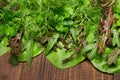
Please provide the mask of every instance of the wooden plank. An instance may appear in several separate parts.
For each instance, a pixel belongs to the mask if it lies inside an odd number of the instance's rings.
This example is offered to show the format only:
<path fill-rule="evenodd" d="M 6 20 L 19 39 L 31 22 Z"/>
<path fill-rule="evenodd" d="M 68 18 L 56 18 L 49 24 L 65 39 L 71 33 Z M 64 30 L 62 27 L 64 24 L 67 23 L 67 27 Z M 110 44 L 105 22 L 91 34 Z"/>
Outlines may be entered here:
<path fill-rule="evenodd" d="M 68 69 L 62 70 L 55 68 L 57 67 L 52 66 L 52 64 L 50 62 L 46 61 L 45 68 L 44 76 L 45 74 L 44 79 L 45 80 L 113 80 L 113 77 L 114 76 L 110 75 L 100 72 L 93 67 L 88 61 L 85 61 L 78 65 L 74 67 Z"/>
<path fill-rule="evenodd" d="M 114 73 L 114 80 L 120 80 L 120 73 L 116 73 L 115 75 Z"/>
<path fill-rule="evenodd" d="M 8 55 L 4 55 L 6 56 L 0 57 L 0 80 L 113 80 L 113 76 L 111 75 L 105 74 L 101 72 L 100 72 L 97 70 L 91 65 L 89 61 L 85 61 L 78 65 L 74 67 L 63 70 L 61 70 L 52 65 L 45 57 L 44 55 L 41 55 L 33 59 L 33 62 L 31 67 L 29 67 L 25 64 L 27 63 L 22 63 L 15 67 L 14 67 L 9 64 L 8 63 L 7 58 L 8 60 Z"/>
<path fill-rule="evenodd" d="M 17 66 L 12 66 L 8 63 L 8 59 L 9 55 L 7 54 L 1 57 L 0 58 L 0 80 L 19 80 L 20 74 L 21 74 L 22 64 L 20 64 Z"/>
<path fill-rule="evenodd" d="M 45 59 L 43 55 L 39 56 L 33 59 L 32 64 L 31 68 L 30 66 L 29 68 L 25 62 L 23 65 L 23 67 L 21 73 L 20 80 L 43 80 L 44 72 L 45 64 L 44 63 Z"/>

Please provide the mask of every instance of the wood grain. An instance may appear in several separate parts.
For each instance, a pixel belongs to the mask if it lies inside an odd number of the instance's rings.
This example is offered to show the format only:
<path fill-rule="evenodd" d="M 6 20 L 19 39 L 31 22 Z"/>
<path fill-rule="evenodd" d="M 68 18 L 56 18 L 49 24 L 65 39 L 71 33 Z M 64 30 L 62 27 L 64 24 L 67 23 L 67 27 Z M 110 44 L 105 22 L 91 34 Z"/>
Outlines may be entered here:
<path fill-rule="evenodd" d="M 111 75 L 100 72 L 93 67 L 89 62 L 90 61 L 85 61 L 78 65 L 74 67 L 68 69 L 62 70 L 59 69 L 55 67 L 46 59 L 44 55 L 41 55 L 35 58 L 34 58 L 32 62 L 33 62 L 31 67 L 28 67 L 26 63 L 21 63 L 17 66 L 12 66 L 8 63 L 7 58 L 8 60 L 9 55 L 5 55 L 1 57 L 0 58 L 0 80 L 120 80 L 120 74 Z M 116 79 L 113 79 L 114 78 Z"/>
<path fill-rule="evenodd" d="M 120 80 L 120 73 L 116 73 L 118 74 L 114 74 L 113 78 L 114 76 L 114 80 Z"/>

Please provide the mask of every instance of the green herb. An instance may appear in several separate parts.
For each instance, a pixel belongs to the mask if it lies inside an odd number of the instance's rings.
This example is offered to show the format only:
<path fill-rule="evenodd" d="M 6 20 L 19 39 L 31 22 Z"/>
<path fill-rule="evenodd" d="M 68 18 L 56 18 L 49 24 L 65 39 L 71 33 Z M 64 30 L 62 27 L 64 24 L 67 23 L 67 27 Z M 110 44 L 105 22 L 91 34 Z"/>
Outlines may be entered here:
<path fill-rule="evenodd" d="M 118 0 L 16 0 L 1 0 L 0 3 L 0 56 L 1 56 L 7 53 L 10 54 L 9 62 L 13 65 L 17 65 L 18 63 L 22 61 L 26 61 L 29 67 L 30 66 L 32 65 L 32 59 L 37 56 L 43 53 L 52 64 L 61 69 L 69 68 L 78 64 L 86 59 L 90 61 L 98 70 L 109 73 L 115 73 L 120 72 L 120 65 L 119 67 L 120 61 L 119 53 L 120 43 L 120 7 L 120 1 Z"/>

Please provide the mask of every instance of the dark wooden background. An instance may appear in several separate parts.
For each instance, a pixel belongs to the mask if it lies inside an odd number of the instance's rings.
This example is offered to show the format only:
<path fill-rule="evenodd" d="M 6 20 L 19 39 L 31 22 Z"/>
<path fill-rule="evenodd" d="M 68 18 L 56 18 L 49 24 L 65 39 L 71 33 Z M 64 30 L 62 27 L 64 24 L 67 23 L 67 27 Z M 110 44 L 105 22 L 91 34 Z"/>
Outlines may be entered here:
<path fill-rule="evenodd" d="M 107 74 L 100 72 L 93 67 L 88 61 L 85 61 L 78 65 L 74 67 L 68 69 L 62 70 L 59 69 L 55 67 L 46 59 L 44 55 L 41 55 L 33 59 L 32 67 L 28 67 L 26 63 L 21 63 L 17 66 L 11 66 L 8 62 L 8 57 L 9 55 L 7 54 L 1 57 L 0 58 L 0 80 L 120 80 L 120 72 L 119 74 L 115 74 L 113 75 Z"/>

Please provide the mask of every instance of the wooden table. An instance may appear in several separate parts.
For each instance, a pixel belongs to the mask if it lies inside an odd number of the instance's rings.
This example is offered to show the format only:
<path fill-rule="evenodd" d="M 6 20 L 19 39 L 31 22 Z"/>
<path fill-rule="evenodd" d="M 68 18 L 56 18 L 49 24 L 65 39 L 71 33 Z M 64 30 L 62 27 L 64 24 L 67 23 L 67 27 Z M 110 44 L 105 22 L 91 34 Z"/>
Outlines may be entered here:
<path fill-rule="evenodd" d="M 26 63 L 21 63 L 17 66 L 11 66 L 8 62 L 8 57 L 9 55 L 7 54 L 1 57 L 0 58 L 0 80 L 120 80 L 120 74 L 115 74 L 113 75 L 107 74 L 100 72 L 93 67 L 89 62 L 90 61 L 85 61 L 78 65 L 74 67 L 68 69 L 62 70 L 59 69 L 55 67 L 46 59 L 44 55 L 41 55 L 33 59 L 32 67 L 28 67 Z"/>

